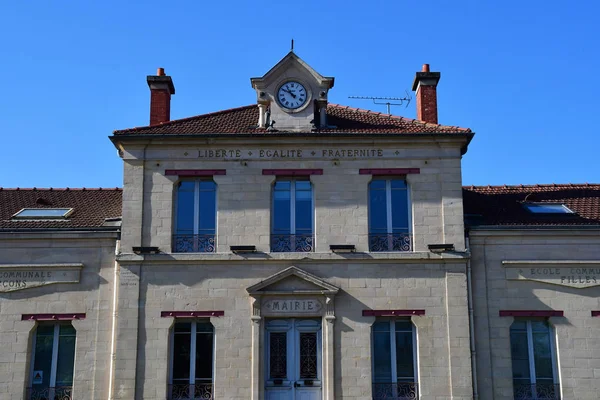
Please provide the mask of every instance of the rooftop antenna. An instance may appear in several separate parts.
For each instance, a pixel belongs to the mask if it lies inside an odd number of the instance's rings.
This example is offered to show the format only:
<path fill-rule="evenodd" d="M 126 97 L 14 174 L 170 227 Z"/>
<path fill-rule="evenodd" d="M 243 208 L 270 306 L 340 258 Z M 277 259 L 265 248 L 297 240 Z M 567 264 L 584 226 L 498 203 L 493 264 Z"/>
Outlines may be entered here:
<path fill-rule="evenodd" d="M 294 40 L 292 37 L 291 42 L 291 52 L 295 51 L 294 50 Z"/>
<path fill-rule="evenodd" d="M 387 105 L 387 114 L 391 114 L 390 107 L 393 106 L 399 106 L 404 104 L 407 108 L 412 99 L 409 93 L 405 91 L 406 96 L 402 98 L 396 97 L 383 97 L 361 96 L 348 96 L 348 98 L 353 99 L 367 99 L 372 100 L 374 104 L 381 105 Z"/>

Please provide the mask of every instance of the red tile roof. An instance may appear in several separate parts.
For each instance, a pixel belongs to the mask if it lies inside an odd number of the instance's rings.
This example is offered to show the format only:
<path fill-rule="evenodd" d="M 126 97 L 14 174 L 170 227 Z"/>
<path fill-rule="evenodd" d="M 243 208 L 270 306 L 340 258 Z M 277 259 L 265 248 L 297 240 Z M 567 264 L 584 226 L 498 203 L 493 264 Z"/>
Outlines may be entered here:
<path fill-rule="evenodd" d="M 328 124 L 337 128 L 314 130 L 319 133 L 344 134 L 412 134 L 427 133 L 450 134 L 462 134 L 471 133 L 471 129 L 425 123 L 421 121 L 355 108 L 333 104 L 327 106 Z M 180 135 L 203 134 L 255 134 L 268 135 L 274 133 L 286 133 L 281 131 L 275 131 L 257 128 L 258 118 L 258 109 L 256 105 L 250 105 L 167 122 L 156 126 L 148 126 L 114 131 L 114 135 Z"/>
<path fill-rule="evenodd" d="M 65 229 L 98 228 L 102 226 L 106 218 L 121 217 L 122 190 L 118 188 L 110 189 L 39 189 L 35 188 L 31 189 L 10 189 L 0 188 L 0 230 L 37 229 Z M 64 220 L 30 220 L 12 219 L 12 216 L 24 208 L 74 208 L 73 212 Z"/>
<path fill-rule="evenodd" d="M 545 225 L 600 225 L 600 184 L 549 184 L 545 185 L 491 186 L 472 186 L 463 188 L 464 211 L 467 224 L 476 225 L 532 225 L 536 226 Z M 576 214 L 534 214 L 530 212 L 522 205 L 526 202 L 539 203 L 563 203 Z"/>

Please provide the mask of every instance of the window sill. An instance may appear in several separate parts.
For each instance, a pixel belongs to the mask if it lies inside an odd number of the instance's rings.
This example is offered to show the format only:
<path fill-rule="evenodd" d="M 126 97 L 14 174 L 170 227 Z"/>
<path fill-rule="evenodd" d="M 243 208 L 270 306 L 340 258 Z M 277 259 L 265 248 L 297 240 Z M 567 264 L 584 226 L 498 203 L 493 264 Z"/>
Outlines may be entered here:
<path fill-rule="evenodd" d="M 319 252 L 304 253 L 298 252 L 282 252 L 264 253 L 260 252 L 240 254 L 229 253 L 167 253 L 139 255 L 132 253 L 122 253 L 117 256 L 117 260 L 121 263 L 156 262 L 160 263 L 172 261 L 177 262 L 186 262 L 205 261 L 209 262 L 238 261 L 278 262 L 282 260 L 299 260 L 330 261 L 353 260 L 381 262 L 391 261 L 397 263 L 408 263 L 417 260 L 430 260 L 436 262 L 445 262 L 455 260 L 459 262 L 468 258 L 468 253 L 452 253 L 434 254 L 428 251 L 422 252 L 365 252 L 343 253 Z"/>

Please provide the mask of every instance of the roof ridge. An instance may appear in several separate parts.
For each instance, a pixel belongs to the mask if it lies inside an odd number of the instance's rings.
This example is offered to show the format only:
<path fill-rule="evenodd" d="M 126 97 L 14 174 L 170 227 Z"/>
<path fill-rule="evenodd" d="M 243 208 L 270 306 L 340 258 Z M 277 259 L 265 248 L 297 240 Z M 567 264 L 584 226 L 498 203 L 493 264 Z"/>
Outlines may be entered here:
<path fill-rule="evenodd" d="M 336 108 L 340 108 L 366 114 L 370 114 L 393 119 L 397 119 L 409 123 L 417 124 L 425 126 L 442 127 L 449 128 L 453 128 L 460 131 L 471 132 L 471 128 L 463 128 L 458 126 L 452 125 L 447 125 L 431 123 L 423 121 L 417 119 L 409 118 L 402 116 L 379 112 L 373 111 L 374 110 L 362 109 L 348 106 L 344 106 L 339 104 L 333 103 L 328 103 L 328 107 L 331 106 Z"/>
<path fill-rule="evenodd" d="M 142 126 L 115 130 L 114 129 L 113 133 L 124 131 L 142 130 L 145 129 L 164 126 L 168 126 L 177 123 L 184 122 L 196 119 L 200 119 L 237 111 L 248 109 L 256 107 L 256 104 L 252 104 L 250 105 L 242 106 L 221 110 L 211 112 L 183 118 L 168 121 L 155 125 Z"/>
<path fill-rule="evenodd" d="M 70 187 L 62 188 L 51 188 L 53 187 L 45 188 L 40 188 L 36 187 L 28 188 L 22 188 L 18 187 L 14 188 L 8 188 L 0 187 L 0 191 L 49 191 L 47 192 L 56 191 L 114 191 L 122 191 L 123 189 L 118 187 L 110 188 L 104 188 L 100 187 L 94 188 L 68 188 Z"/>
<path fill-rule="evenodd" d="M 505 185 L 471 185 L 463 186 L 464 189 L 475 189 L 479 188 L 490 189 L 516 189 L 539 188 L 570 188 L 593 187 L 600 187 L 600 183 L 589 183 L 565 183 L 559 184 L 555 183 L 547 184 L 527 184 Z"/>

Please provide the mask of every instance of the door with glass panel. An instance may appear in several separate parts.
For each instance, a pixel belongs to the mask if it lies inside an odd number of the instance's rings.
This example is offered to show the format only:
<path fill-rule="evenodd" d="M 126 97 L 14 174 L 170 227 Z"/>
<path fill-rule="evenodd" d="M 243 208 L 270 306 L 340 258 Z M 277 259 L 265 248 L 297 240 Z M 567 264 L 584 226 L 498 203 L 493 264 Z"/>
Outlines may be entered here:
<path fill-rule="evenodd" d="M 321 362 L 322 347 L 321 336 L 321 321 L 312 319 L 294 319 L 280 320 L 269 320 L 266 325 L 265 341 L 266 345 L 265 363 L 266 369 L 265 395 L 266 400 L 318 400 L 322 399 Z"/>

